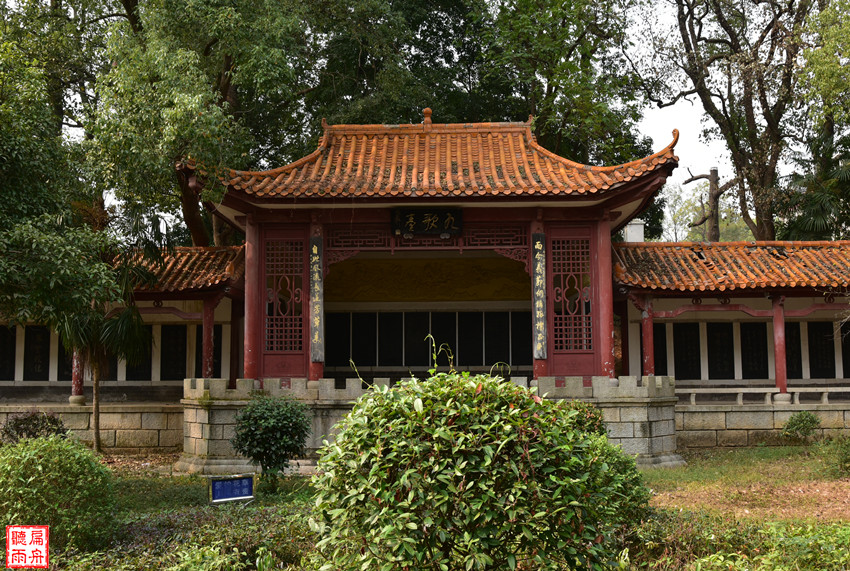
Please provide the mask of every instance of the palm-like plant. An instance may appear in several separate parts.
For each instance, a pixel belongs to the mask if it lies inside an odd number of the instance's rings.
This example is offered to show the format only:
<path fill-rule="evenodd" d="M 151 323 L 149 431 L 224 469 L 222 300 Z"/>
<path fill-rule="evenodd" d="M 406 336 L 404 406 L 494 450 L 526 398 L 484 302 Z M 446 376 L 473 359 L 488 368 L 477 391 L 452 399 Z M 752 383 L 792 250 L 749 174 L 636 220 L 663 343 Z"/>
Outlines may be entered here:
<path fill-rule="evenodd" d="M 789 192 L 784 198 L 785 223 L 778 233 L 783 240 L 806 240 L 845 239 L 850 237 L 850 135 L 835 139 L 833 129 L 824 129 L 809 144 L 810 156 L 797 159 L 802 171 L 793 173 L 789 178 Z"/>
<path fill-rule="evenodd" d="M 91 373 L 92 385 L 92 424 L 94 449 L 101 451 L 100 424 L 100 383 L 108 367 L 109 357 L 114 356 L 124 360 L 129 364 L 136 364 L 147 356 L 151 341 L 150 334 L 134 301 L 133 293 L 136 287 L 153 281 L 154 275 L 138 262 L 141 258 L 157 262 L 161 260 L 162 244 L 170 245 L 168 233 L 161 232 L 161 225 L 157 216 L 149 217 L 143 216 L 131 209 L 126 209 L 118 224 L 124 239 L 114 242 L 118 251 L 105 252 L 113 272 L 114 295 L 110 298 L 93 299 L 86 310 L 59 314 L 53 324 L 65 346 L 75 351 L 83 368 Z"/>

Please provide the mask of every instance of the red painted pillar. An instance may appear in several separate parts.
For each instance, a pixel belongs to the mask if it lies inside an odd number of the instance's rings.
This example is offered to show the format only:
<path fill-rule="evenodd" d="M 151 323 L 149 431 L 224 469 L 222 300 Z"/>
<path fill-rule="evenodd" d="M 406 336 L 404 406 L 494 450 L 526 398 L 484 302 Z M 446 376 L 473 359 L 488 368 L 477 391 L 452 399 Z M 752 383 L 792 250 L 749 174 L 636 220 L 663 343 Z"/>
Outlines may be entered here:
<path fill-rule="evenodd" d="M 239 300 L 231 298 L 231 303 L 230 320 L 231 326 L 230 345 L 229 349 L 230 353 L 229 382 L 227 388 L 236 389 L 236 380 L 239 376 L 239 327 L 243 312 L 244 302 L 240 305 Z"/>
<path fill-rule="evenodd" d="M 774 353 L 776 385 L 781 393 L 787 393 L 787 375 L 786 352 L 785 324 L 784 305 L 784 296 L 775 295 L 772 297 L 773 319 Z"/>
<path fill-rule="evenodd" d="M 598 344 L 600 362 L 599 369 L 601 375 L 614 376 L 613 338 L 614 328 L 613 299 L 613 284 L 611 230 L 609 217 L 606 213 L 597 226 L 598 296 L 599 333 L 595 337 L 594 342 Z"/>
<path fill-rule="evenodd" d="M 251 215 L 246 217 L 245 265 L 244 350 L 244 378 L 259 379 L 260 373 L 259 364 L 260 366 L 262 316 L 260 315 L 261 303 L 260 295 L 263 289 L 260 279 L 260 265 L 261 249 L 259 228 Z"/>
<path fill-rule="evenodd" d="M 85 404 L 85 398 L 83 390 L 83 370 L 82 361 L 78 352 L 74 350 L 72 357 L 72 388 L 71 395 L 68 403 L 81 405 Z"/>
<path fill-rule="evenodd" d="M 642 374 L 645 376 L 651 376 L 655 375 L 654 349 L 654 326 L 652 305 L 652 301 L 649 297 L 645 297 L 642 301 L 641 314 L 642 355 Z"/>
<path fill-rule="evenodd" d="M 211 378 L 214 374 L 214 312 L 219 300 L 212 298 L 208 298 L 203 300 L 202 331 L 202 374 L 204 378 Z"/>

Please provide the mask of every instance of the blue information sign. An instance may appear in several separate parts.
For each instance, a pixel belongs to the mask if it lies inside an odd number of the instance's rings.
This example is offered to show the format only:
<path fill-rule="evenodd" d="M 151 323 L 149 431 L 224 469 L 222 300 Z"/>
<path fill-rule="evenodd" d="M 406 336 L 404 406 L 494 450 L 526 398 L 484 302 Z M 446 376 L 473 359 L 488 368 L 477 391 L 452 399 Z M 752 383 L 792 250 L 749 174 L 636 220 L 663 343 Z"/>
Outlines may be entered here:
<path fill-rule="evenodd" d="M 218 477 L 211 480 L 210 487 L 210 501 L 214 504 L 232 501 L 253 499 L 253 475 L 238 475 L 234 476 Z"/>

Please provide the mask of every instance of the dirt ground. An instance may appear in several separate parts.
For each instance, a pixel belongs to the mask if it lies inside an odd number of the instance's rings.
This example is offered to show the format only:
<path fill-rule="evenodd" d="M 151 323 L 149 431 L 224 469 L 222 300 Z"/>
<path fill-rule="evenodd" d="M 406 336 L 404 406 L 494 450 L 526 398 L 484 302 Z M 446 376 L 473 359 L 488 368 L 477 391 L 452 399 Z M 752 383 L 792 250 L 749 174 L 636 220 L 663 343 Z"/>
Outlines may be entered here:
<path fill-rule="evenodd" d="M 737 518 L 775 520 L 785 520 L 850 521 L 850 479 L 832 481 L 804 482 L 775 486 L 768 483 L 751 484 L 737 487 L 733 490 L 714 486 L 695 489 L 683 489 L 657 493 L 650 502 L 656 507 L 690 509 L 704 509 L 718 513 L 733 514 Z"/>
<path fill-rule="evenodd" d="M 159 454 L 142 456 L 126 455 L 110 455 L 107 453 L 103 458 L 103 462 L 114 471 L 122 475 L 142 475 L 155 473 L 170 475 L 172 465 L 179 459 L 180 453 Z"/>

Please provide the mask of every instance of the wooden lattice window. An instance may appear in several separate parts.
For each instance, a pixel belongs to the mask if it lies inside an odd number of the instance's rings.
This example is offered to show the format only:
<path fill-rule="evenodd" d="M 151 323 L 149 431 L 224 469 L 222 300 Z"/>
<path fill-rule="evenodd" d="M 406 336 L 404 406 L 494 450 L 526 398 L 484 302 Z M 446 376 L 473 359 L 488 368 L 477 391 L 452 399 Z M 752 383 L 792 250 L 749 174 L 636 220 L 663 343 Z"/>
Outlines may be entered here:
<path fill-rule="evenodd" d="M 265 338 L 265 352 L 300 352 L 303 348 L 304 283 L 304 267 L 305 245 L 303 240 L 267 240 L 265 245 L 266 305 Z"/>
<path fill-rule="evenodd" d="M 591 250 L 590 239 L 553 239 L 551 243 L 551 251 L 553 290 L 553 345 L 555 351 L 591 351 L 593 334 L 591 272 Z"/>

